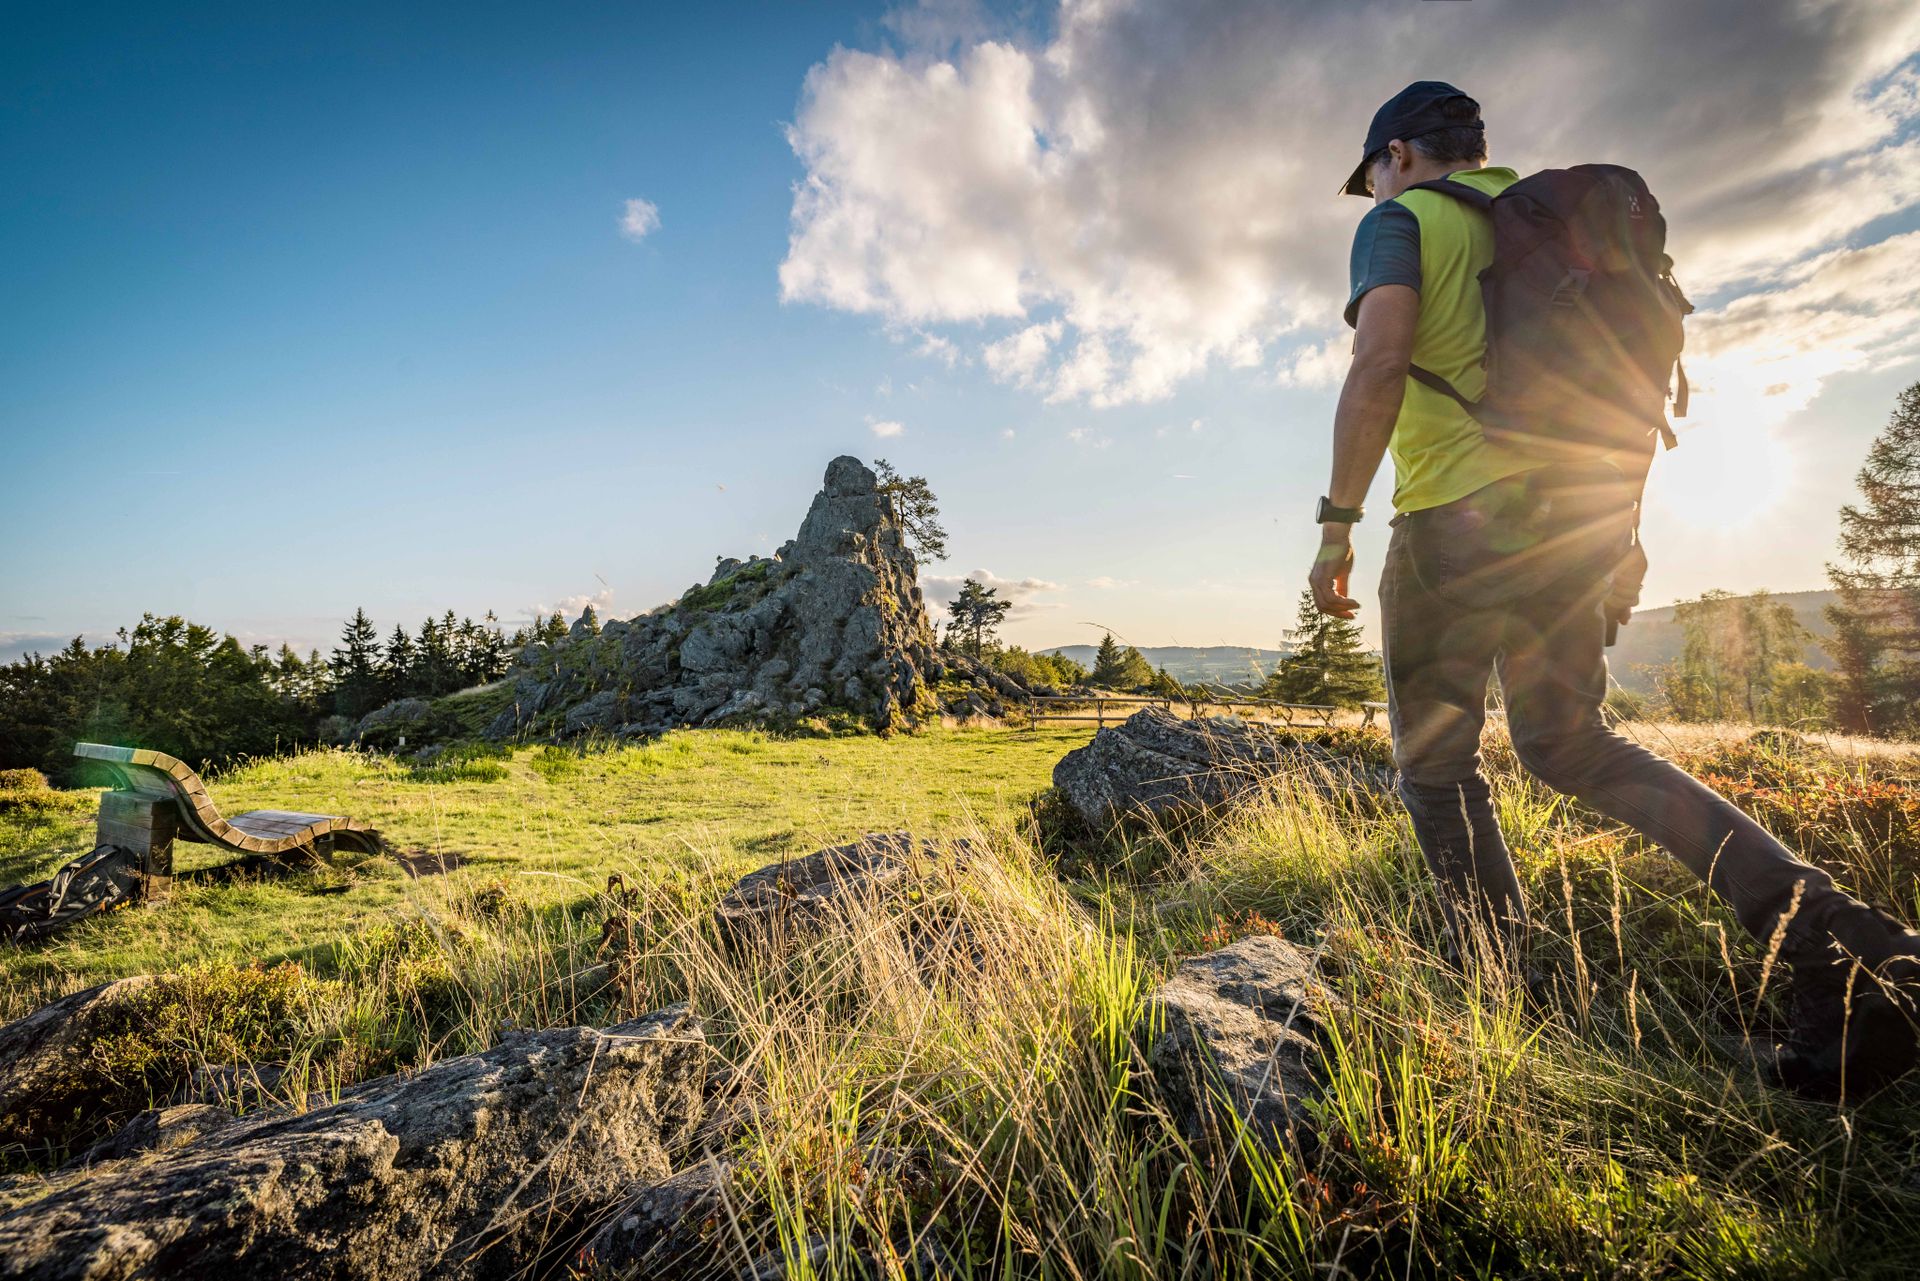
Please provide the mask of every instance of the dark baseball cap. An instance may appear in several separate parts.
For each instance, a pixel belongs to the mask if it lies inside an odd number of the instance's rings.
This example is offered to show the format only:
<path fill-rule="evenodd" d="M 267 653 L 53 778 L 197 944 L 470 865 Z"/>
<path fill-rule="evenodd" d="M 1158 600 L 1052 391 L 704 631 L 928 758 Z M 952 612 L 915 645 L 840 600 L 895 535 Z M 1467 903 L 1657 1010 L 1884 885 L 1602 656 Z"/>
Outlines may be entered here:
<path fill-rule="evenodd" d="M 1420 81 L 1409 85 L 1379 108 L 1372 118 L 1361 160 L 1341 190 L 1343 194 L 1368 196 L 1365 170 L 1367 159 L 1396 139 L 1406 141 L 1445 129 L 1465 126 L 1484 127 L 1477 113 L 1471 121 L 1448 117 L 1445 113 L 1446 106 L 1469 96 L 1451 84 L 1435 81 Z"/>

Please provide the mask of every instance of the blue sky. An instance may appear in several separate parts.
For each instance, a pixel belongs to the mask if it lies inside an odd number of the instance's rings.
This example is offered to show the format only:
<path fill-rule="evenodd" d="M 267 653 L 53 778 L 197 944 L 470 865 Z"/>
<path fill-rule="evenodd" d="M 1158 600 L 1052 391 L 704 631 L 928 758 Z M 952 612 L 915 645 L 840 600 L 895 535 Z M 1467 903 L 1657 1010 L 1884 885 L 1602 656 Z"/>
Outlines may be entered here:
<path fill-rule="evenodd" d="M 1668 42 L 1644 5 L 1599 20 L 1581 6 L 1502 7 L 1183 4 L 993 10 L 973 5 L 190 7 L 20 10 L 0 51 L 0 656 L 172 612 L 260 641 L 326 645 L 357 605 L 385 628 L 446 610 L 510 619 L 595 598 L 614 617 L 643 611 L 707 576 L 716 556 L 769 551 L 790 536 L 834 454 L 882 455 L 933 480 L 953 535 L 951 560 L 926 571 L 935 591 L 979 570 L 1021 602 L 1010 637 L 1034 646 L 1086 642 L 1107 626 L 1139 644 L 1273 644 L 1290 620 L 1315 535 L 1307 516 L 1325 478 L 1347 236 L 1365 205 L 1331 196 L 1376 101 L 1414 75 L 1454 75 L 1487 101 L 1496 160 L 1543 165 L 1592 140 L 1519 129 L 1542 94 L 1575 94 L 1667 198 L 1681 270 L 1700 264 L 1707 395 L 1649 520 L 1655 599 L 1723 587 L 1817 587 L 1852 471 L 1920 353 L 1909 301 L 1916 179 L 1912 4 L 1874 6 L 1873 23 L 1810 41 L 1790 14 L 1697 38 L 1681 136 L 1614 73 Z M 1742 175 L 1707 170 L 1700 157 L 1738 154 L 1768 80 L 1820 109 L 1800 145 L 1743 178 L 1767 200 L 1728 201 Z M 1591 62 L 1488 87 L 1502 30 L 1512 56 L 1580 36 Z M 1385 521 L 1363 526 L 1360 576 L 1370 602 Z M 1376 54 L 1336 88 L 1313 69 L 1352 48 Z M 634 199 L 658 209 L 658 224 L 635 238 L 620 225 Z M 1425 50 L 1405 65 L 1377 55 L 1399 33 Z"/>

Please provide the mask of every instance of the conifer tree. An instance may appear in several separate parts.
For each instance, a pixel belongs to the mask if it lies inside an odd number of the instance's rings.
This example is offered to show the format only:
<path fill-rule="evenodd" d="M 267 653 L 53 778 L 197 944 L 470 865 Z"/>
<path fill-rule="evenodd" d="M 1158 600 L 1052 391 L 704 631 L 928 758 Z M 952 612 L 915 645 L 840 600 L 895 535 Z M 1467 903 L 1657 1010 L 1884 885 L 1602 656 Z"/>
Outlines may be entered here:
<path fill-rule="evenodd" d="M 1320 613 L 1310 591 L 1302 593 L 1295 627 L 1285 634 L 1291 650 L 1282 658 L 1261 690 L 1262 696 L 1283 702 L 1351 707 L 1383 697 L 1384 684 L 1380 661 L 1365 650 L 1359 624 Z"/>
<path fill-rule="evenodd" d="M 416 651 L 413 640 L 402 625 L 396 624 L 388 640 L 379 675 L 385 698 L 389 701 L 409 696 L 414 692 Z"/>
<path fill-rule="evenodd" d="M 357 608 L 354 616 L 345 626 L 342 633 L 342 644 L 333 651 L 331 665 L 334 677 L 335 707 L 340 715 L 357 719 L 378 704 L 380 690 L 378 672 L 381 654 L 374 626 L 362 608 Z"/>
<path fill-rule="evenodd" d="M 1835 658 L 1840 670 L 1836 711 L 1844 729 L 1881 732 L 1913 719 L 1916 695 L 1920 695 L 1920 382 L 1902 391 L 1887 426 L 1874 441 L 1856 481 L 1862 498 L 1841 508 L 1841 564 L 1830 564 L 1827 571 L 1840 599 L 1826 611 L 1836 633 Z"/>
<path fill-rule="evenodd" d="M 1096 654 L 1095 664 L 1087 683 L 1110 689 L 1125 690 L 1152 686 L 1155 680 L 1155 671 L 1136 647 L 1120 645 L 1109 632 L 1104 638 Z"/>
<path fill-rule="evenodd" d="M 1124 665 L 1122 648 L 1111 634 L 1107 632 L 1096 652 L 1094 665 L 1088 683 L 1111 689 L 1121 677 Z"/>
<path fill-rule="evenodd" d="M 950 630 L 957 628 L 963 639 L 967 652 L 976 659 L 982 658 L 998 627 L 1011 609 L 1010 603 L 998 599 L 996 591 L 969 577 L 964 582 L 958 596 L 949 604 Z"/>
<path fill-rule="evenodd" d="M 879 481 L 878 491 L 892 500 L 917 564 L 925 564 L 945 558 L 947 533 L 940 523 L 937 499 L 925 478 L 920 476 L 903 477 L 884 459 L 876 458 L 875 467 Z"/>

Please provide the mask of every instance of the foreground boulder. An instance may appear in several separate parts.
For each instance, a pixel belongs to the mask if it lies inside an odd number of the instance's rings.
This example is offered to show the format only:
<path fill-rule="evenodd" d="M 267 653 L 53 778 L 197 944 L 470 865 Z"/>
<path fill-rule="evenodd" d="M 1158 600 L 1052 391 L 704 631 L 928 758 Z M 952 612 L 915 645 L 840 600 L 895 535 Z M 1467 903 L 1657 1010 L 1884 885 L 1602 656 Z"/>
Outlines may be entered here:
<path fill-rule="evenodd" d="M 881 895 L 905 888 L 910 879 L 950 860 L 967 845 L 963 840 L 946 847 L 915 839 L 909 832 L 870 833 L 853 842 L 816 851 L 804 857 L 769 865 L 741 879 L 715 908 L 715 919 L 724 936 L 737 942 L 776 946 L 791 937 L 815 934 L 835 924 L 843 923 L 862 907 L 874 903 Z"/>
<path fill-rule="evenodd" d="M 1329 750 L 1324 746 L 1230 716 L 1183 719 L 1161 708 L 1147 708 L 1120 725 L 1102 730 L 1085 746 L 1068 753 L 1054 768 L 1053 784 L 1087 823 L 1101 832 L 1123 821 L 1148 821 L 1220 807 L 1270 787 L 1276 778 L 1289 774 L 1302 775 L 1323 788 L 1383 793 L 1392 787 L 1388 772 Z"/>
<path fill-rule="evenodd" d="M 1185 961 L 1157 991 L 1148 1005 L 1148 1063 L 1178 1123 L 1191 1140 L 1220 1139 L 1231 1146 L 1239 1120 L 1263 1143 L 1309 1146 L 1305 1101 L 1318 1096 L 1324 1035 L 1337 998 L 1319 977 L 1313 951 L 1264 934 Z M 1232 1108 L 1233 1118 L 1222 1115 L 1222 1106 Z"/>
<path fill-rule="evenodd" d="M 636 1182 L 664 1179 L 699 1119 L 708 1052 L 700 1026 L 683 1004 L 604 1030 L 581 1028 L 515 1033 L 485 1052 L 439 1063 L 410 1078 L 386 1077 L 345 1091 L 339 1102 L 300 1114 L 273 1112 L 227 1121 L 170 1150 L 91 1167 L 0 1218 L 0 1277 L 79 1278 L 219 1277 L 221 1281 L 279 1278 L 475 1278 L 517 1275 L 573 1246 L 588 1214 L 613 1204 Z"/>
<path fill-rule="evenodd" d="M 153 976 L 134 976 L 99 985 L 67 996 L 0 1028 L 0 1144 L 43 1142 L 63 1134 L 79 1116 L 97 1103 L 98 1076 L 85 1070 L 94 1044 L 123 1025 L 131 1008 L 155 986 Z"/>

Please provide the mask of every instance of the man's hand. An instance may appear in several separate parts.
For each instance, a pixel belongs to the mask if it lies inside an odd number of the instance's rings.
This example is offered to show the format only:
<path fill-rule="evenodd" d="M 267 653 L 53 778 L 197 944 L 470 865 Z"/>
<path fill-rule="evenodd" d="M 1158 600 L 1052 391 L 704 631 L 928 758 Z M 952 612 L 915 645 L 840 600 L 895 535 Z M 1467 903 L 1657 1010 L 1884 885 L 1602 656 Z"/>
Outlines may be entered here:
<path fill-rule="evenodd" d="M 1316 606 L 1325 615 L 1351 620 L 1360 603 L 1346 595 L 1354 562 L 1354 553 L 1345 525 L 1337 535 L 1328 526 L 1309 575 L 1309 582 Z"/>
<path fill-rule="evenodd" d="M 1636 539 L 1627 556 L 1612 574 L 1603 610 L 1608 621 L 1616 627 L 1626 625 L 1639 602 L 1643 583 L 1648 567 L 1645 547 Z"/>

